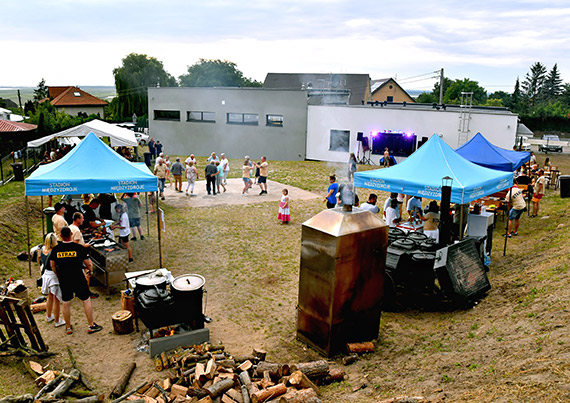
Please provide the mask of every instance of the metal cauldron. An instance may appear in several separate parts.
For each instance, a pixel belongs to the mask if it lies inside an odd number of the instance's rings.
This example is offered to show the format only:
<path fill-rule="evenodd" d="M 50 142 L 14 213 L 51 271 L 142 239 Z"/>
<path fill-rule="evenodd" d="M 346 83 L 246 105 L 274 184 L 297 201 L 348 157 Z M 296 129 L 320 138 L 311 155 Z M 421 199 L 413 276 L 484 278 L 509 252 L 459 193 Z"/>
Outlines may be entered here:
<path fill-rule="evenodd" d="M 176 308 L 177 314 L 181 318 L 183 318 L 183 322 L 191 326 L 192 329 L 200 329 L 204 327 L 203 299 L 205 280 L 203 276 L 196 274 L 187 274 L 175 278 L 171 284 L 171 293 L 173 297 Z"/>

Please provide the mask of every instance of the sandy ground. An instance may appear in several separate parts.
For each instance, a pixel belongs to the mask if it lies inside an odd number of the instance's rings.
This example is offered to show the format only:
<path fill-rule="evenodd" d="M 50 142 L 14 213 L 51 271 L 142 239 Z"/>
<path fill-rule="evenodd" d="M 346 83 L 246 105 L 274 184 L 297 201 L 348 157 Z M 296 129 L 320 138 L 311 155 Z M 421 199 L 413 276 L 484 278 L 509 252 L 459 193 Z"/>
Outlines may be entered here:
<path fill-rule="evenodd" d="M 267 181 L 268 194 L 260 195 L 260 187 L 255 185 L 244 195 L 242 195 L 243 187 L 243 182 L 241 178 L 227 179 L 226 192 L 221 188 L 222 192 L 216 195 L 208 195 L 206 191 L 206 180 L 197 181 L 195 185 L 194 192 L 195 196 L 192 196 L 176 192 L 173 185 L 171 186 L 167 183 L 164 194 L 166 199 L 164 202 L 169 205 L 176 207 L 209 207 L 235 205 L 242 205 L 272 201 L 279 202 L 282 195 L 282 189 L 287 188 L 290 196 L 291 200 L 308 200 L 321 197 L 311 192 L 294 187 L 287 186 L 271 180 Z M 186 190 L 187 183 L 183 182 L 182 190 Z"/>

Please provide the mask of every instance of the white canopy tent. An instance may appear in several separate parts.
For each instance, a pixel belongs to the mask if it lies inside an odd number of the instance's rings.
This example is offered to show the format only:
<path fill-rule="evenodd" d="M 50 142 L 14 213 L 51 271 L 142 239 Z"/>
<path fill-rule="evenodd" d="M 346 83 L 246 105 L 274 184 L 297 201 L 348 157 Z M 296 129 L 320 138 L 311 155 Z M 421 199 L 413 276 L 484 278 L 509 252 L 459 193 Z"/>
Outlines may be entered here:
<path fill-rule="evenodd" d="M 123 146 L 138 146 L 138 144 L 134 132 L 100 120 L 95 119 L 95 120 L 79 125 L 75 127 L 28 142 L 27 146 L 32 148 L 41 146 L 55 138 L 68 137 L 84 137 L 92 131 L 97 137 L 110 137 L 110 142 L 112 147 Z"/>

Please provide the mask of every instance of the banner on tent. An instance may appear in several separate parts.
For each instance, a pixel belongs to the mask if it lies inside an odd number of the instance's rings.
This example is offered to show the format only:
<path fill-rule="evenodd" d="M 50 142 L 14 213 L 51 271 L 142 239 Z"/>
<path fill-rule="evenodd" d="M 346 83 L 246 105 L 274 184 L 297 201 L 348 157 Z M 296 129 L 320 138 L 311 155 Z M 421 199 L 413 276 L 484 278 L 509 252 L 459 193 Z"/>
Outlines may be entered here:
<path fill-rule="evenodd" d="M 51 194 L 70 194 L 77 193 L 78 187 L 72 186 L 70 182 L 53 182 L 49 183 L 49 187 L 40 189 L 42 193 Z"/>

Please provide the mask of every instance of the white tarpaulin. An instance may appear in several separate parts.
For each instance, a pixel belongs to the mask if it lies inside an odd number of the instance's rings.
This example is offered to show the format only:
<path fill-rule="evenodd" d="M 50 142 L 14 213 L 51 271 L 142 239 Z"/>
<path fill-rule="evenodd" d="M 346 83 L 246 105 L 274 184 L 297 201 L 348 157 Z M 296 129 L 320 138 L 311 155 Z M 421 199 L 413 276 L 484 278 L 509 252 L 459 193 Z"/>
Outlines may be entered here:
<path fill-rule="evenodd" d="M 66 130 L 47 136 L 41 138 L 27 143 L 27 147 L 38 147 L 50 141 L 55 138 L 66 137 L 84 137 L 92 131 L 97 137 L 110 137 L 110 142 L 112 147 L 125 146 L 137 146 L 138 144 L 134 132 L 130 130 L 126 129 L 96 119 L 94 120 Z"/>

